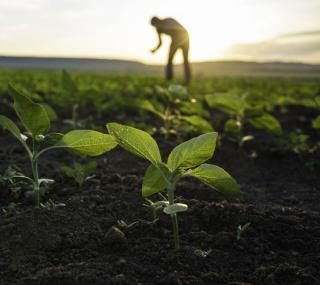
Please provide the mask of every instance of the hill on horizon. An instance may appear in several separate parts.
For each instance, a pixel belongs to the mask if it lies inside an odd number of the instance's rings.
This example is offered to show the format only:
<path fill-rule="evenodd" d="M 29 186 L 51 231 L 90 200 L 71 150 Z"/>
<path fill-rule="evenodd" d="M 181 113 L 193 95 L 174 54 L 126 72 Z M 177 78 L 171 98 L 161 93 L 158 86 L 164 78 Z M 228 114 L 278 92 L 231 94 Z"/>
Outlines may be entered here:
<path fill-rule="evenodd" d="M 46 57 L 8 56 L 0 56 L 0 69 L 17 69 L 40 70 L 60 70 L 64 69 L 74 71 L 110 72 L 125 74 L 150 74 L 154 75 L 163 74 L 164 65 L 151 65 L 142 63 L 138 61 L 111 59 L 79 58 Z M 320 77 L 320 64 L 293 63 L 287 62 L 262 62 L 240 61 L 216 61 L 194 62 L 191 63 L 193 75 L 196 76 L 283 76 L 316 77 Z M 179 64 L 175 66 L 175 71 L 177 75 L 182 75 L 182 66 Z"/>

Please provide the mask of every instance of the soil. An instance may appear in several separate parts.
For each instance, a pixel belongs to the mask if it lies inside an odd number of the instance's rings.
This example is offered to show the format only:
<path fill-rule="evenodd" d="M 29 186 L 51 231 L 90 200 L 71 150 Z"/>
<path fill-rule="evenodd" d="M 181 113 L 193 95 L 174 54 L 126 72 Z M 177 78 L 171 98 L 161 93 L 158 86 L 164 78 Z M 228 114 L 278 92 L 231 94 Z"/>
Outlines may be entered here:
<path fill-rule="evenodd" d="M 241 186 L 242 194 L 238 197 L 228 197 L 211 190 L 196 180 L 188 179 L 181 181 L 177 190 L 178 200 L 189 204 L 189 211 L 178 215 L 182 246 L 181 250 L 174 251 L 171 222 L 164 214 L 155 222 L 139 192 L 147 163 L 119 148 L 96 159 L 98 166 L 95 172 L 96 177 L 79 187 L 71 179 L 64 176 L 58 168 L 63 164 L 70 165 L 75 158 L 63 151 L 48 153 L 40 162 L 40 175 L 56 180 L 43 198 L 44 202 L 51 200 L 56 206 L 36 209 L 30 200 L 22 195 L 17 201 L 6 188 L 0 188 L 0 209 L 10 209 L 9 204 L 14 205 L 8 213 L 0 212 L 0 284 L 68 284 L 228 284 L 232 285 L 267 284 L 313 285 L 320 284 L 320 183 L 319 168 L 310 166 L 320 155 L 298 155 L 288 151 L 272 151 L 266 147 L 270 142 L 270 137 L 260 136 L 257 132 L 257 142 L 242 149 L 223 139 L 210 162 L 222 167 L 234 176 Z M 25 174 L 30 174 L 28 161 L 21 147 L 6 131 L 0 135 L 0 174 L 10 165 L 16 164 Z M 174 146 L 159 138 L 161 151 L 165 154 Z M 237 240 L 237 227 L 251 222 L 248 229 Z M 292 123 L 287 116 L 288 125 Z M 251 155 L 254 150 L 257 157 Z"/>

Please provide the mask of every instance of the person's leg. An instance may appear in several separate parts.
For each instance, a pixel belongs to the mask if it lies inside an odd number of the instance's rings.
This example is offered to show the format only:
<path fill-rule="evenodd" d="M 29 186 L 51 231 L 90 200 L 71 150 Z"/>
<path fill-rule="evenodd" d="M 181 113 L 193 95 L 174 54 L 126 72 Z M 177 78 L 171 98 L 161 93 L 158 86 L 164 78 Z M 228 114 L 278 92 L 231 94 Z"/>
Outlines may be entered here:
<path fill-rule="evenodd" d="M 173 78 L 173 59 L 175 54 L 177 50 L 177 49 L 176 45 L 172 42 L 170 46 L 170 48 L 168 57 L 168 61 L 166 69 L 166 79 L 168 80 L 172 80 Z"/>
<path fill-rule="evenodd" d="M 185 82 L 187 85 L 190 81 L 191 79 L 191 72 L 189 62 L 189 41 L 187 41 L 182 48 L 183 54 L 184 64 Z"/>

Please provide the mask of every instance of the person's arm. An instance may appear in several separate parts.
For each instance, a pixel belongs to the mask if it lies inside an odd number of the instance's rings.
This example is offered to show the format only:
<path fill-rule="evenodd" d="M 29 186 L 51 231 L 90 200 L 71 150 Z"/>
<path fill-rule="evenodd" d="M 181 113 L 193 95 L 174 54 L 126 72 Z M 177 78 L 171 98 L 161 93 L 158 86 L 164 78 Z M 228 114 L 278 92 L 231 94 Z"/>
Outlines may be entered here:
<path fill-rule="evenodd" d="M 159 42 L 157 46 L 158 47 L 156 47 L 153 49 L 151 49 L 151 52 L 154 53 L 160 48 L 162 44 L 161 33 L 157 30 Z"/>

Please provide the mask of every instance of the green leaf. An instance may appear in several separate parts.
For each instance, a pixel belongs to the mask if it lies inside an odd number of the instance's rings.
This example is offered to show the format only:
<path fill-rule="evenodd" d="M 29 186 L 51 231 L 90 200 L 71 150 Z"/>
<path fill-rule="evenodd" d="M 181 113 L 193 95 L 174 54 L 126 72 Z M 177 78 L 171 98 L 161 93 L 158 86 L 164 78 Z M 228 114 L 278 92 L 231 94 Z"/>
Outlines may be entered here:
<path fill-rule="evenodd" d="M 49 118 L 50 121 L 54 121 L 57 120 L 58 117 L 56 113 L 53 108 L 49 105 L 45 103 L 42 103 L 42 105 L 45 109 Z"/>
<path fill-rule="evenodd" d="M 209 117 L 210 116 L 210 112 L 208 112 L 205 108 L 204 110 L 203 103 L 199 101 L 198 101 L 194 98 L 192 98 L 191 101 L 185 101 L 181 102 L 179 109 L 179 110 L 182 114 L 191 115 L 197 115 L 202 117 L 203 118 Z"/>
<path fill-rule="evenodd" d="M 44 139 L 44 145 L 50 147 L 48 146 L 52 146 L 56 144 L 63 138 L 63 134 L 59 133 L 50 133 L 46 135 Z"/>
<path fill-rule="evenodd" d="M 187 211 L 188 207 L 188 205 L 181 203 L 176 203 L 169 205 L 164 208 L 163 211 L 165 213 L 169 215 L 173 215 L 177 213 Z"/>
<path fill-rule="evenodd" d="M 230 119 L 226 121 L 224 127 L 224 131 L 228 133 L 239 133 L 241 130 L 241 123 L 238 121 L 231 119 Z"/>
<path fill-rule="evenodd" d="M 166 187 L 166 182 L 160 170 L 153 165 L 150 165 L 147 169 L 147 170 L 144 176 L 142 187 L 142 195 L 143 197 L 147 197 L 151 195 L 159 192 L 164 190 Z"/>
<path fill-rule="evenodd" d="M 11 132 L 21 143 L 25 144 L 24 140 L 22 139 L 20 130 L 19 129 L 13 121 L 6 117 L 2 115 L 0 115 L 0 125 L 4 128 Z"/>
<path fill-rule="evenodd" d="M 75 95 L 78 91 L 78 89 L 71 77 L 67 71 L 63 70 L 62 73 L 61 83 L 62 85 L 63 90 L 66 92 L 70 95 Z"/>
<path fill-rule="evenodd" d="M 266 113 L 261 116 L 250 119 L 249 120 L 248 122 L 253 126 L 258 129 L 263 129 L 269 133 L 275 135 L 281 135 L 282 133 L 282 129 L 280 124 L 278 120 L 273 116 L 269 114 Z"/>
<path fill-rule="evenodd" d="M 31 134 L 34 139 L 37 135 L 43 134 L 48 131 L 50 125 L 50 121 L 44 107 L 40 104 L 32 102 L 30 99 L 22 94 L 11 85 L 9 83 L 8 90 L 10 95 L 14 100 L 14 108 L 18 116 L 28 132 Z"/>
<path fill-rule="evenodd" d="M 64 165 L 59 168 L 65 173 L 63 174 L 65 174 L 70 177 L 74 177 L 75 176 L 75 172 L 77 172 L 72 168 Z"/>
<path fill-rule="evenodd" d="M 207 164 L 203 164 L 198 167 L 187 173 L 186 175 L 194 177 L 198 179 L 210 187 L 220 192 L 227 194 L 240 194 L 240 189 L 239 185 L 232 176 L 228 174 L 225 170 L 215 165 Z"/>
<path fill-rule="evenodd" d="M 231 114 L 238 114 L 244 111 L 246 107 L 246 105 L 245 100 L 234 94 L 224 93 L 215 93 L 217 94 L 210 95 L 206 95 L 206 99 L 208 104 L 210 107 L 214 107 L 226 113 Z"/>
<path fill-rule="evenodd" d="M 161 157 L 159 149 L 157 144 L 155 140 L 147 133 L 141 130 L 131 127 L 115 123 L 110 123 L 106 125 L 110 134 L 114 137 L 118 144 L 128 151 L 138 156 L 146 159 L 150 161 L 153 165 L 158 166 L 161 162 Z"/>
<path fill-rule="evenodd" d="M 185 99 L 188 97 L 188 92 L 187 88 L 181 85 L 175 85 L 171 84 L 168 88 L 168 91 L 174 98 Z"/>
<path fill-rule="evenodd" d="M 248 230 L 251 224 L 249 221 L 248 223 L 247 223 L 242 226 L 241 227 L 241 232 L 243 233 Z"/>
<path fill-rule="evenodd" d="M 155 114 L 160 117 L 160 118 L 165 119 L 165 116 L 159 111 L 158 110 L 155 105 L 148 100 L 136 99 L 130 102 L 130 103 L 141 109 L 151 112 Z M 159 109 L 163 109 L 163 107 L 159 102 L 158 105 L 161 108 Z"/>
<path fill-rule="evenodd" d="M 109 151 L 116 147 L 117 143 L 111 135 L 101 133 L 96 131 L 88 130 L 73 130 L 64 135 L 62 139 L 56 146 L 61 147 L 67 148 L 74 153 L 79 155 L 86 156 L 97 156 Z"/>
<path fill-rule="evenodd" d="M 97 167 L 97 162 L 95 161 L 91 161 L 87 163 L 82 165 L 83 169 L 84 172 L 87 173 L 88 173 L 96 169 Z"/>
<path fill-rule="evenodd" d="M 179 168 L 184 169 L 193 167 L 198 165 L 206 161 L 211 158 L 214 152 L 216 144 L 217 136 L 217 132 L 213 132 L 204 134 L 189 140 L 179 145 L 173 149 L 168 158 L 168 162 L 167 163 L 169 168 L 172 172 Z"/>
<path fill-rule="evenodd" d="M 312 127 L 316 129 L 320 129 L 320 114 L 319 116 L 315 118 L 312 122 Z"/>
<path fill-rule="evenodd" d="M 182 116 L 181 118 L 185 121 L 186 121 L 192 125 L 198 130 L 204 132 L 210 132 L 214 131 L 214 130 L 211 124 L 205 119 L 201 117 L 196 115 L 191 115 L 193 116 Z"/>

